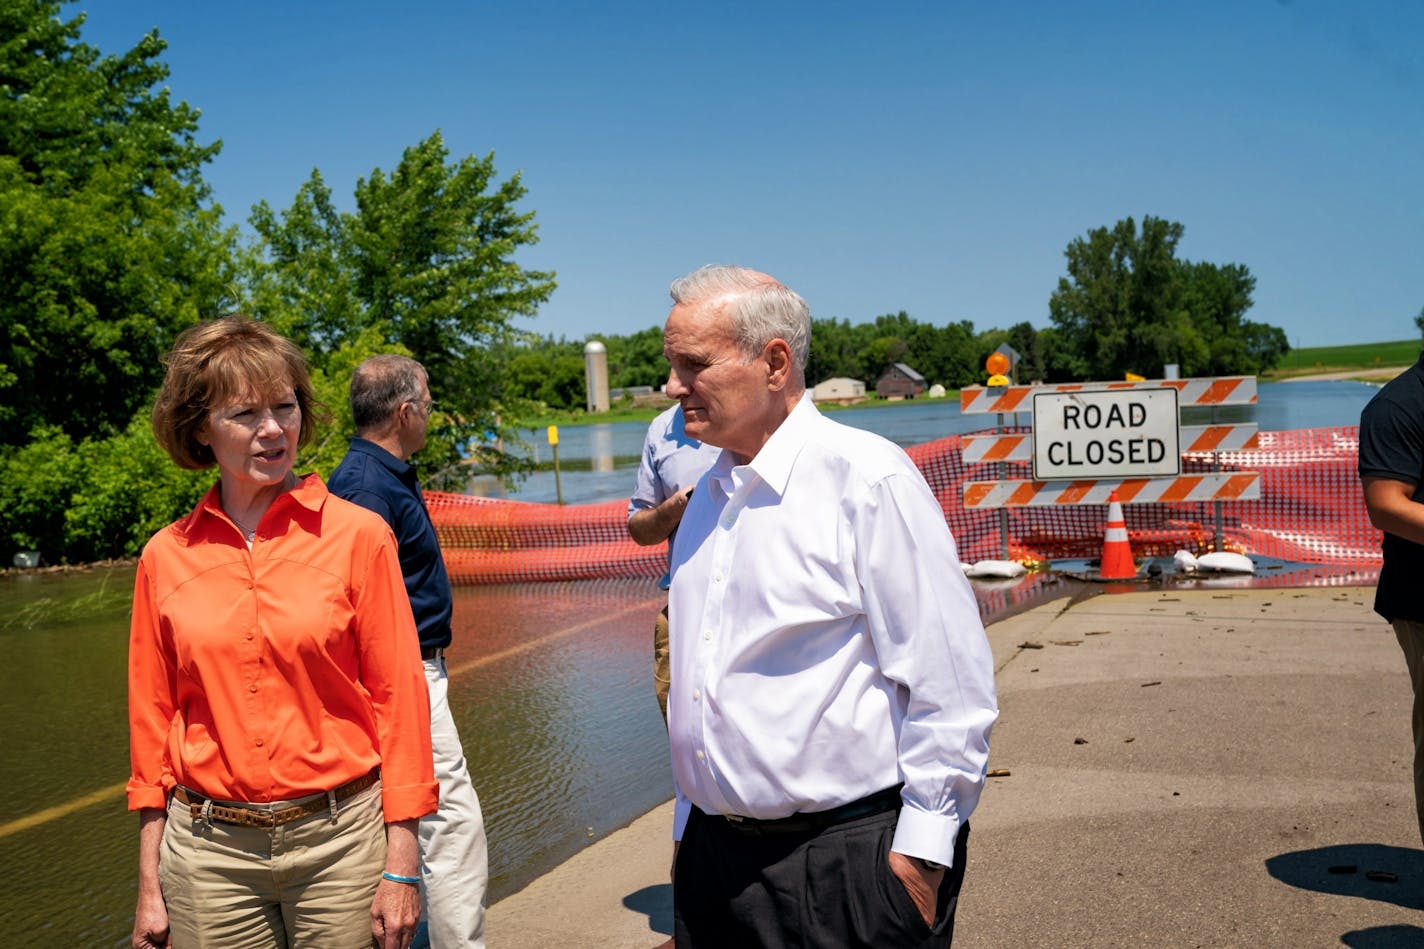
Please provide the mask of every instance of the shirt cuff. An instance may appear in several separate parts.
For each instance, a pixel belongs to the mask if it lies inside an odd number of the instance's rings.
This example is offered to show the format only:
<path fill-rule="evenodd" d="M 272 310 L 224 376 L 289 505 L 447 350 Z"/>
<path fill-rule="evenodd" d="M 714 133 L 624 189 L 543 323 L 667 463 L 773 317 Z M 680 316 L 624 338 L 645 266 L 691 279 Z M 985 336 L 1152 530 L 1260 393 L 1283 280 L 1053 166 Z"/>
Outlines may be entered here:
<path fill-rule="evenodd" d="M 675 801 L 673 825 L 673 840 L 678 843 L 683 835 L 690 813 L 692 805 L 688 799 L 679 796 Z"/>
<path fill-rule="evenodd" d="M 436 811 L 438 800 L 438 783 L 433 781 L 428 784 L 421 784 L 397 787 L 383 784 L 382 791 L 383 818 L 385 823 L 393 823 L 404 820 L 418 819 Z"/>
<path fill-rule="evenodd" d="M 167 805 L 167 792 L 164 788 L 147 785 L 140 786 L 131 784 L 126 789 L 128 810 L 135 811 L 146 809 L 165 809 Z"/>
<path fill-rule="evenodd" d="M 902 807 L 897 824 L 891 849 L 904 855 L 931 861 L 949 867 L 953 865 L 954 845 L 961 823 L 957 816 L 929 813 L 908 807 Z"/>

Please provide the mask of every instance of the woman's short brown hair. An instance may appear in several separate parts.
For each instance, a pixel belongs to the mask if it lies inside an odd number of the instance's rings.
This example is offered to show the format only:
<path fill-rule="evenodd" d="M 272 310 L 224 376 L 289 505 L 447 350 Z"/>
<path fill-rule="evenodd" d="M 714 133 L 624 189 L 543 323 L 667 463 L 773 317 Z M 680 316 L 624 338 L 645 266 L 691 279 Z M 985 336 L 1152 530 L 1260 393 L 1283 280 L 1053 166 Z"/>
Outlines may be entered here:
<path fill-rule="evenodd" d="M 254 395 L 278 398 L 290 384 L 302 413 L 298 449 L 306 446 L 314 436 L 320 407 L 315 398 L 306 358 L 297 346 L 262 322 L 235 315 L 203 322 L 182 331 L 164 360 L 167 372 L 152 409 L 152 428 L 157 441 L 180 467 L 193 470 L 211 467 L 216 462 L 212 449 L 195 438 L 213 408 Z"/>

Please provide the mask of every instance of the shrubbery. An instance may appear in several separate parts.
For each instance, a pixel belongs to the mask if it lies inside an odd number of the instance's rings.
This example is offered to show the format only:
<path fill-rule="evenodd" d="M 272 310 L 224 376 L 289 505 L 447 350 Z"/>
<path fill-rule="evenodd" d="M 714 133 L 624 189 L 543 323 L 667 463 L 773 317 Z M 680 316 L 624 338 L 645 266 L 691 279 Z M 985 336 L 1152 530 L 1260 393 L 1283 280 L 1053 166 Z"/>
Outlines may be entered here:
<path fill-rule="evenodd" d="M 191 509 L 216 478 L 215 470 L 185 471 L 175 466 L 154 440 L 143 412 L 118 437 L 74 442 L 55 426 L 39 430 L 28 444 L 0 455 L 0 536 L 7 542 L 6 561 L 15 550 L 39 550 L 47 564 L 74 563 L 137 555 L 149 537 L 179 514 Z"/>

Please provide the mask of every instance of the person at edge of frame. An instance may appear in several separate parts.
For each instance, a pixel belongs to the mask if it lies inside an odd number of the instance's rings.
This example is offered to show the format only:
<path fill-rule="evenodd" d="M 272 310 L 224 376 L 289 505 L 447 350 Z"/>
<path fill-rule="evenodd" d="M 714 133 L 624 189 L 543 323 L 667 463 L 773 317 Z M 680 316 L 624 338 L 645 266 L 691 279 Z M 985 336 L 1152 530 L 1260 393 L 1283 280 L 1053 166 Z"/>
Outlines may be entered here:
<path fill-rule="evenodd" d="M 1424 357 L 1379 390 L 1362 411 L 1359 432 L 1358 472 L 1371 525 L 1383 531 L 1382 562 L 1373 609 L 1391 624 L 1404 655 L 1413 690 L 1412 729 L 1414 742 L 1413 779 L 1419 834 L 1424 842 L 1424 599 L 1413 586 L 1424 573 Z"/>

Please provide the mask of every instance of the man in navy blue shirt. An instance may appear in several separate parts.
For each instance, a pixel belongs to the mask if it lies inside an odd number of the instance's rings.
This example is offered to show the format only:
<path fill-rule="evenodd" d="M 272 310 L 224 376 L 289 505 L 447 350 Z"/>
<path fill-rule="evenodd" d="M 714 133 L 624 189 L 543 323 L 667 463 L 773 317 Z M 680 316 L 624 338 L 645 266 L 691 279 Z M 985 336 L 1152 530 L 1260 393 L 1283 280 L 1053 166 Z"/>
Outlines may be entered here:
<path fill-rule="evenodd" d="M 398 543 L 401 567 L 418 632 L 430 698 L 434 770 L 439 783 L 439 810 L 420 821 L 422 928 L 415 945 L 427 934 L 433 949 L 484 947 L 485 894 L 488 880 L 487 843 L 481 810 L 464 758 L 462 746 L 448 704 L 448 674 L 443 650 L 451 644 L 452 595 L 448 574 L 410 457 L 424 446 L 433 405 L 425 369 L 417 361 L 400 355 L 380 355 L 365 360 L 355 369 L 349 390 L 356 432 L 347 454 L 327 483 L 331 492 L 380 514 L 392 528 Z"/>

